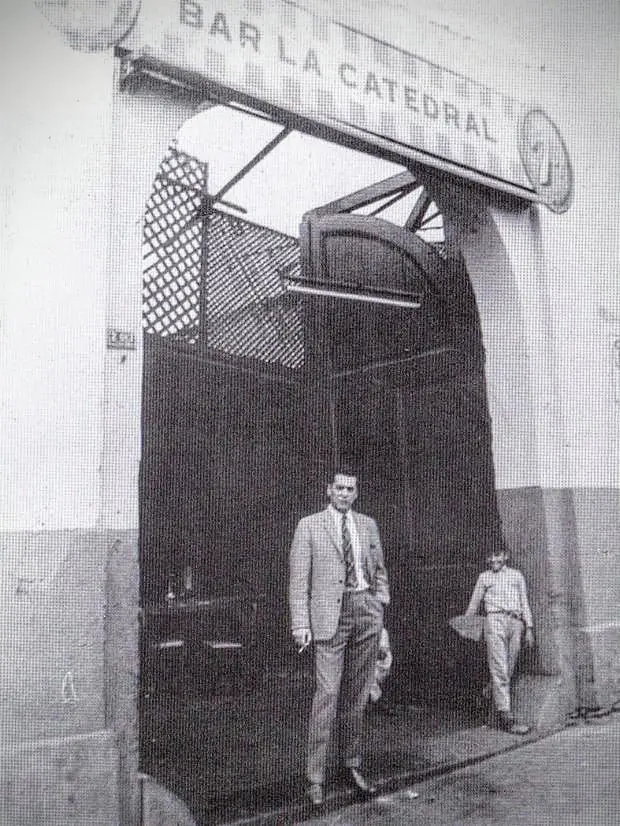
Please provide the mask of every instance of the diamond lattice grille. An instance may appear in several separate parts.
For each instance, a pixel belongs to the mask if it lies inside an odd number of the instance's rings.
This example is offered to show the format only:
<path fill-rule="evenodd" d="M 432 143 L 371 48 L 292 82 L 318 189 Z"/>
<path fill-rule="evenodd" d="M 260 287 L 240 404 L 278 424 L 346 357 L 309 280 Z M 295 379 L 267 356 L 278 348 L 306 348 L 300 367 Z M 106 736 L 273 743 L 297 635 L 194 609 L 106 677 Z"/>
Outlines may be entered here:
<path fill-rule="evenodd" d="M 233 355 L 252 358 L 268 363 L 277 363 L 290 368 L 300 367 L 303 362 L 303 329 L 299 299 L 287 297 L 280 275 L 284 271 L 292 272 L 299 269 L 299 251 L 297 240 L 223 213 L 214 212 L 209 221 L 209 243 L 207 313 L 207 347 Z"/>
<path fill-rule="evenodd" d="M 199 326 L 202 223 L 199 214 L 202 194 L 206 186 L 206 165 L 172 147 L 161 164 L 146 209 L 143 237 L 143 323 L 145 331 L 163 336 L 179 336 L 191 343 L 196 343 Z"/>
<path fill-rule="evenodd" d="M 304 362 L 303 324 L 300 299 L 287 295 L 282 283 L 281 272 L 293 273 L 299 270 L 299 245 L 296 239 L 254 224 L 224 212 L 210 209 L 206 194 L 207 166 L 172 147 L 162 163 L 147 205 L 144 229 L 143 325 L 146 332 L 197 346 L 208 351 L 290 368 L 299 368 Z"/>

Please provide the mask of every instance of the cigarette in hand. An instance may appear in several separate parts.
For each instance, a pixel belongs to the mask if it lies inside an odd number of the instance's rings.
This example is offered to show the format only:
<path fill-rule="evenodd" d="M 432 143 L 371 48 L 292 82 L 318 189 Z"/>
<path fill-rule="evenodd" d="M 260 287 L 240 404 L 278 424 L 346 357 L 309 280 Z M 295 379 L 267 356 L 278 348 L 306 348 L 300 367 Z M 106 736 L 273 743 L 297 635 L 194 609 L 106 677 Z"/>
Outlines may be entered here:
<path fill-rule="evenodd" d="M 298 653 L 302 653 L 310 644 L 310 642 L 309 640 L 304 643 L 298 648 Z"/>

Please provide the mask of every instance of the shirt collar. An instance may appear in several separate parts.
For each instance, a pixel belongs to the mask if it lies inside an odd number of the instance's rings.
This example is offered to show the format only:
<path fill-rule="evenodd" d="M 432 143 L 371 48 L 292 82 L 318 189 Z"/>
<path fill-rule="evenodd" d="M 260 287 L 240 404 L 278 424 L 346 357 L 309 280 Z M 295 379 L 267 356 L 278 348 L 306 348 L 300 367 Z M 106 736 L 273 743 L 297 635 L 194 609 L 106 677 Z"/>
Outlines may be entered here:
<path fill-rule="evenodd" d="M 336 508 L 330 503 L 328 505 L 328 509 L 331 513 L 333 518 L 339 522 L 342 521 L 342 516 L 346 514 L 347 518 L 347 521 L 350 521 L 351 515 L 351 510 L 350 508 L 345 512 L 340 511 Z"/>

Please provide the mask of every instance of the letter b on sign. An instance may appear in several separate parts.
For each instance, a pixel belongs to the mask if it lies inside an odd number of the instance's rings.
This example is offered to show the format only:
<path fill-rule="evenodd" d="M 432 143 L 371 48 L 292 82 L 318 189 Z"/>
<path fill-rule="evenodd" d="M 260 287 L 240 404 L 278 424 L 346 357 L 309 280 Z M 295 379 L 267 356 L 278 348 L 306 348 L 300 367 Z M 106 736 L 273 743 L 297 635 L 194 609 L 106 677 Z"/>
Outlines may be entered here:
<path fill-rule="evenodd" d="M 179 19 L 181 24 L 197 28 L 203 28 L 203 10 L 201 6 L 193 0 L 180 0 L 179 9 Z"/>

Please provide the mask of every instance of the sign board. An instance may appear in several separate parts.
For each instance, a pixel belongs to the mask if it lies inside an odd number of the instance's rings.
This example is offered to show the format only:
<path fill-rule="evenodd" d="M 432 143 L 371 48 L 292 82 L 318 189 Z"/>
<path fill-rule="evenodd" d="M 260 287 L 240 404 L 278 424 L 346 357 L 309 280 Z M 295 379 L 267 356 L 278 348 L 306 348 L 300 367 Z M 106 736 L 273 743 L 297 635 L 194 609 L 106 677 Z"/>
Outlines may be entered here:
<path fill-rule="evenodd" d="M 301 116 L 374 140 L 385 141 L 398 148 L 416 150 L 420 160 L 477 177 L 492 185 L 519 190 L 526 198 L 540 194 L 537 182 L 523 162 L 521 134 L 527 107 L 492 89 L 330 19 L 315 14 L 285 0 L 143 0 L 136 24 L 120 45 L 130 53 L 201 76 L 212 83 Z"/>
<path fill-rule="evenodd" d="M 104 51 L 117 43 L 128 32 L 136 18 L 141 0 L 98 0 L 98 2 L 84 2 L 84 0 L 34 0 L 34 4 L 44 16 L 63 36 L 74 49 L 81 51 Z"/>

